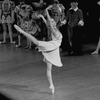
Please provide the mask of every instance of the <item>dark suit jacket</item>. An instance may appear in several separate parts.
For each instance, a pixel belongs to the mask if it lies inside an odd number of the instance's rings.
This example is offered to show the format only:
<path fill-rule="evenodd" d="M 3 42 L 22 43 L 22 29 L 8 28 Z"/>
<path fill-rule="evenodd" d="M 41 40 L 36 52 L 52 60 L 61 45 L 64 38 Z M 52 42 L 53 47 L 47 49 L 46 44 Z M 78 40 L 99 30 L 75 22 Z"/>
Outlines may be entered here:
<path fill-rule="evenodd" d="M 76 11 L 72 10 L 74 9 L 71 9 L 67 10 L 67 12 L 66 19 L 69 26 L 72 27 L 77 26 L 79 21 L 82 20 L 83 20 L 83 13 L 81 9 L 79 9 Z"/>

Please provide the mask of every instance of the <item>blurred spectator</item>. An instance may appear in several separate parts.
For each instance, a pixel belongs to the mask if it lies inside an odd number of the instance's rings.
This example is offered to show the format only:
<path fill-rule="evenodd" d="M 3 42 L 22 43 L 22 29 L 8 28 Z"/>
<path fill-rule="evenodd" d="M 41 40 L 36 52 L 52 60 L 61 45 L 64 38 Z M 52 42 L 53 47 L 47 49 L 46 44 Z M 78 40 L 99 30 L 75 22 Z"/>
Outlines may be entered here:
<path fill-rule="evenodd" d="M 1 42 L 2 44 L 6 43 L 7 27 L 8 27 L 9 35 L 10 39 L 10 43 L 12 43 L 12 44 L 16 42 L 13 41 L 12 30 L 12 25 L 15 19 L 14 18 L 14 13 L 15 3 L 9 0 L 3 0 L 5 1 L 0 1 L 0 10 L 1 14 L 0 17 L 1 21 L 0 22 L 2 23 L 3 29 L 3 42 Z"/>
<path fill-rule="evenodd" d="M 68 26 L 67 29 L 68 34 L 69 46 L 70 44 L 69 51 L 67 52 L 72 53 L 74 54 L 72 55 L 82 55 L 83 54 L 82 47 L 82 27 L 80 27 L 84 25 L 83 17 L 83 13 L 82 10 L 78 8 L 78 2 L 75 0 L 71 0 L 70 7 L 71 5 L 71 8 L 67 10 L 67 14 L 66 18 Z"/>

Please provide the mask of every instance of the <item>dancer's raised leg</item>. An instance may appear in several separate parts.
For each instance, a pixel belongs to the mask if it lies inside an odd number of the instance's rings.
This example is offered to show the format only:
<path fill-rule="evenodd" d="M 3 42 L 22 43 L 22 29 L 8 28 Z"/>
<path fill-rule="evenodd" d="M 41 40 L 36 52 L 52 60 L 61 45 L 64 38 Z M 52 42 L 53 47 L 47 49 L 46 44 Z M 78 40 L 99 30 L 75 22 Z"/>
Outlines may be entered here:
<path fill-rule="evenodd" d="M 15 25 L 14 24 L 15 29 L 21 33 L 25 36 L 36 45 L 40 45 L 38 43 L 38 41 L 35 37 L 30 34 L 29 34 L 20 28 L 19 26 Z"/>

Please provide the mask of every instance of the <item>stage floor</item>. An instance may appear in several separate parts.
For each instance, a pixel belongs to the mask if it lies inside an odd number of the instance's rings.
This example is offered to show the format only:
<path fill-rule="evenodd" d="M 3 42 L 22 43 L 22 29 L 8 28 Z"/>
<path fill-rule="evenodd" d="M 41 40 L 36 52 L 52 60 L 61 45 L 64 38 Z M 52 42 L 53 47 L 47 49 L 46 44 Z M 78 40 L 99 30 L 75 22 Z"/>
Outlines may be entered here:
<path fill-rule="evenodd" d="M 63 66 L 64 67 L 60 68 L 53 66 L 53 79 L 55 86 L 56 90 L 54 95 L 51 95 L 51 91 L 49 89 L 49 84 L 46 75 L 46 66 L 42 59 L 44 57 L 36 50 L 30 50 L 22 48 L 17 48 L 13 45 L 9 44 L 1 44 L 0 47 L 0 92 L 6 96 L 12 98 L 11 100 L 100 100 L 100 55 L 91 55 L 90 53 L 96 48 L 96 44 L 89 44 L 84 46 L 85 54 L 82 56 L 61 56 Z"/>

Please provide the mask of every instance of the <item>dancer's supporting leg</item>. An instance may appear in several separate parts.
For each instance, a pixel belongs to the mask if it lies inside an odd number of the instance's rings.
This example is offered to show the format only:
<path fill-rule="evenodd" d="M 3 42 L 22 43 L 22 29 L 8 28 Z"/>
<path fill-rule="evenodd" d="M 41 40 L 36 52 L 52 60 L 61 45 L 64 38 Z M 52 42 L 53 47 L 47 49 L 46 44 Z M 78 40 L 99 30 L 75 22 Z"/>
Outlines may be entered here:
<path fill-rule="evenodd" d="M 98 54 L 100 49 L 100 37 L 95 51 L 90 54 Z"/>
<path fill-rule="evenodd" d="M 47 67 L 47 77 L 50 85 L 49 89 L 50 88 L 53 95 L 55 91 L 55 90 L 52 78 L 52 64 L 50 62 L 46 61 Z"/>
<path fill-rule="evenodd" d="M 52 72 L 51 74 L 52 68 L 52 64 L 50 62 L 46 61 L 47 67 L 47 77 L 50 84 L 50 87 L 49 87 L 51 90 L 53 95 L 55 90 L 53 83 L 52 78 Z M 21 33 L 34 43 L 34 44 L 38 46 L 39 44 L 38 45 L 38 40 L 33 36 L 32 35 L 27 33 L 21 29 L 21 28 L 16 25 L 13 26 Z"/>

